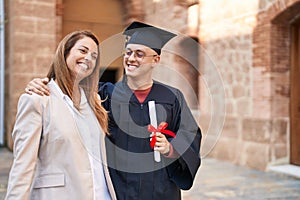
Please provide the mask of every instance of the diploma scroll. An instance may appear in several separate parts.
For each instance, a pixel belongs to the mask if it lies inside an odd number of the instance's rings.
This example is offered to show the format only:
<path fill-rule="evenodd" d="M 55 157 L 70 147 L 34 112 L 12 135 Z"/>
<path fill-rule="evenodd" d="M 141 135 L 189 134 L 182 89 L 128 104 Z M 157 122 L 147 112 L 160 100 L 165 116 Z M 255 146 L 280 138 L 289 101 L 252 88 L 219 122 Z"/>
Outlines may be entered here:
<path fill-rule="evenodd" d="M 155 101 L 150 101 L 148 102 L 149 110 L 150 122 L 153 127 L 157 128 L 157 118 L 156 114 Z M 154 151 L 154 159 L 156 162 L 160 162 L 161 161 L 160 154 L 158 151 Z M 152 134 L 155 134 L 155 132 L 152 132 Z"/>

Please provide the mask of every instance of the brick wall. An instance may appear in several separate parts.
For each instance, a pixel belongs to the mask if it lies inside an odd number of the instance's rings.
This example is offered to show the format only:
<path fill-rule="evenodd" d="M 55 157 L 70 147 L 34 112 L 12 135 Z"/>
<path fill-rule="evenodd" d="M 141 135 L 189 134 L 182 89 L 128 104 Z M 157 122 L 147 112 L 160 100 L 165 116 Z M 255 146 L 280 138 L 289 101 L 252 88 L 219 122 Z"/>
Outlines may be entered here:
<path fill-rule="evenodd" d="M 45 76 L 48 70 L 56 45 L 56 4 L 55 0 L 41 0 L 37 1 L 33 0 L 28 0 L 24 1 L 20 0 L 6 0 L 6 14 L 7 24 L 6 29 L 7 33 L 6 42 L 6 66 L 5 77 L 6 91 L 5 100 L 6 104 L 5 109 L 5 114 L 6 118 L 5 125 L 7 136 L 8 145 L 11 146 L 12 142 L 9 136 L 12 131 L 16 113 L 16 107 L 19 96 L 23 92 L 26 85 L 33 77 L 38 77 Z"/>

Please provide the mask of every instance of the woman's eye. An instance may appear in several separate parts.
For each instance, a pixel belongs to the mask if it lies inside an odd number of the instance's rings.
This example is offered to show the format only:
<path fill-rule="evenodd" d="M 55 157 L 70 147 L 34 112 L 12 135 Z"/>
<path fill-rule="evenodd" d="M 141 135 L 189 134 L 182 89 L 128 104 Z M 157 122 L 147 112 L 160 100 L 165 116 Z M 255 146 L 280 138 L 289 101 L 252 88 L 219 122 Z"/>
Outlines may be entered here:
<path fill-rule="evenodd" d="M 87 51 L 84 49 L 80 49 L 78 50 L 82 53 L 86 53 Z"/>

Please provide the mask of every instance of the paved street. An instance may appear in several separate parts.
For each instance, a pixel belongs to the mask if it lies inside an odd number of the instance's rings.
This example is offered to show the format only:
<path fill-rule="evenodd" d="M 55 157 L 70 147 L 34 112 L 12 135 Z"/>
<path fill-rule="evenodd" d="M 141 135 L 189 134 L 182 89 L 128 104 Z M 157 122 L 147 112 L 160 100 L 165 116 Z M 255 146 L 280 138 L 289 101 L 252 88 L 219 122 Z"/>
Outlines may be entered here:
<path fill-rule="evenodd" d="M 191 190 L 183 192 L 183 200 L 239 200 L 245 199 L 258 200 L 267 200 L 265 199 L 274 200 L 300 200 L 300 179 L 298 179 L 281 174 L 270 172 L 263 172 L 239 166 L 209 158 L 205 158 L 199 172 L 198 172 L 195 183 Z M 3 148 L 0 148 L 0 199 L 3 199 L 6 191 L 8 174 L 12 160 L 12 153 Z"/>

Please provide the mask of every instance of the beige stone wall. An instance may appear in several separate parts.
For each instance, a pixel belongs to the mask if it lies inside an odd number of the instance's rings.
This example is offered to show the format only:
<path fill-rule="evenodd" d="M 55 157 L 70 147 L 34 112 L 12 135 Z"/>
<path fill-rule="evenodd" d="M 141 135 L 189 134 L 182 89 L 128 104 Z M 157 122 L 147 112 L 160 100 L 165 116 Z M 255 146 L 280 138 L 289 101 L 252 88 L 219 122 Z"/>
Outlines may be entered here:
<path fill-rule="evenodd" d="M 247 155 L 251 151 L 253 144 L 244 145 L 242 129 L 243 118 L 247 116 L 251 116 L 253 111 L 252 104 L 252 83 L 253 79 L 252 74 L 252 32 L 255 26 L 255 14 L 258 8 L 258 1 L 234 1 L 236 0 L 226 1 L 213 0 L 207 1 L 201 1 L 200 18 L 200 41 L 203 46 L 203 55 L 201 58 L 202 67 L 205 75 L 204 80 L 212 84 L 215 82 L 214 76 L 206 76 L 212 66 L 216 67 L 217 71 L 222 79 L 225 95 L 226 115 L 224 126 L 220 135 L 212 135 L 208 133 L 205 138 L 208 141 L 215 141 L 216 145 L 212 152 L 208 152 L 209 155 L 236 163 L 242 164 L 246 164 L 247 160 Z M 203 100 L 202 106 L 203 114 L 209 116 L 213 115 L 214 108 L 207 109 L 207 105 L 211 100 L 208 94 L 212 92 L 207 87 L 202 90 L 209 90 L 203 94 L 201 100 Z M 266 159 L 267 150 L 262 145 L 260 152 L 262 154 L 261 159 Z M 207 120 L 208 126 L 214 126 L 215 122 Z M 212 12 L 213 10 L 218 12 Z"/>
<path fill-rule="evenodd" d="M 5 99 L 5 127 L 8 144 L 11 148 L 12 142 L 10 137 L 14 123 L 16 112 L 18 99 L 29 81 L 34 77 L 38 77 L 45 76 L 48 70 L 56 45 L 56 0 L 41 0 L 37 1 L 31 0 L 24 1 L 20 0 L 6 0 L 6 15 L 7 21 L 6 32 L 6 55 L 5 88 L 6 92 Z"/>
<path fill-rule="evenodd" d="M 211 67 L 211 62 L 217 67 L 222 78 L 226 96 L 226 116 L 224 126 L 220 138 L 213 135 L 206 135 L 207 141 L 217 141 L 215 148 L 209 155 L 243 165 L 264 170 L 269 165 L 276 163 L 289 163 L 289 157 L 289 126 L 289 105 L 288 87 L 289 82 L 288 67 L 289 58 L 288 49 L 289 44 L 288 27 L 288 22 L 290 18 L 286 17 L 285 23 L 274 23 L 275 17 L 284 11 L 296 1 L 275 0 L 263 1 L 213 0 L 202 0 L 201 4 L 200 29 L 200 41 L 203 46 L 207 56 L 201 57 L 204 70 Z M 207 114 L 206 118 L 212 114 L 210 109 L 205 109 L 210 100 L 208 95 L 202 95 L 202 110 Z M 209 124 L 204 127 L 214 126 L 213 122 L 207 120 Z"/>
<path fill-rule="evenodd" d="M 204 50 L 211 60 L 209 61 L 204 60 L 203 63 L 210 62 L 212 61 L 218 69 L 223 80 L 224 87 L 226 92 L 226 111 L 228 115 L 238 116 L 243 115 L 251 115 L 252 111 L 251 102 L 251 94 L 252 90 L 251 86 L 252 76 L 252 32 L 255 25 L 255 12 L 257 8 L 257 1 L 225 1 L 213 0 L 211 1 L 203 1 L 201 4 L 201 14 L 200 19 L 201 23 L 200 28 L 200 41 L 204 48 Z M 210 10 L 216 10 L 221 11 L 216 14 Z M 208 57 L 203 57 L 203 59 L 208 59 Z"/>

